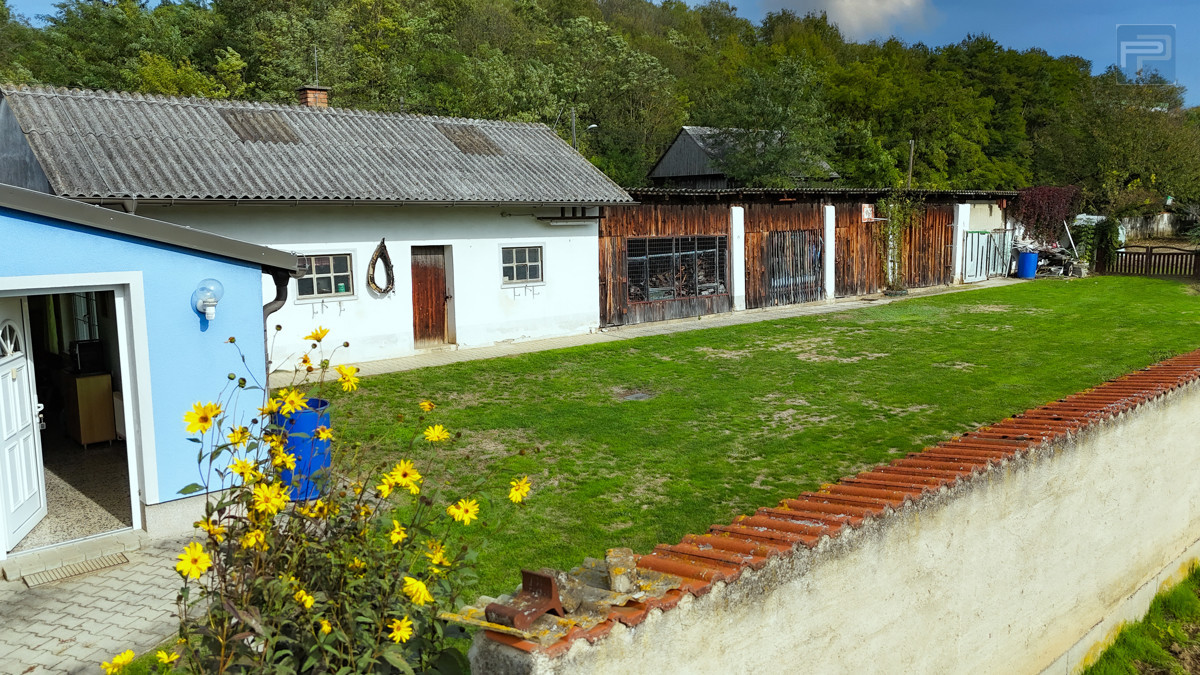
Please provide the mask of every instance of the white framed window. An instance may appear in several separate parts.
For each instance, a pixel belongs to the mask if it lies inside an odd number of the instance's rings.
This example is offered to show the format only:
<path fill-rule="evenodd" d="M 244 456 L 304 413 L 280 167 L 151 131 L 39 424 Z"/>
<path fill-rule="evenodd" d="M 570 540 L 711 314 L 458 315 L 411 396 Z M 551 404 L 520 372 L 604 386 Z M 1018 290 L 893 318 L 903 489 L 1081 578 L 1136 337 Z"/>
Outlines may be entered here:
<path fill-rule="evenodd" d="M 354 295 L 352 268 L 352 256 L 348 254 L 331 254 L 329 255 L 318 255 L 304 256 L 305 274 L 298 279 L 298 299 L 306 299 Z"/>
<path fill-rule="evenodd" d="M 542 246 L 524 246 L 520 247 L 502 247 L 502 279 L 505 284 L 520 284 L 544 281 L 544 262 Z"/>

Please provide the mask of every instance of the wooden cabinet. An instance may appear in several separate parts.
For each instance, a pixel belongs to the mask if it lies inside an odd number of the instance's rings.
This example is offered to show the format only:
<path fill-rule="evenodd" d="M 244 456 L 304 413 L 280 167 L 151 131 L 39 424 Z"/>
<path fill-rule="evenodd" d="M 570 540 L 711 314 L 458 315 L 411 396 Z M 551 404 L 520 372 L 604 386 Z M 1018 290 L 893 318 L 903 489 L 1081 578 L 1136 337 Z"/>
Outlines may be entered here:
<path fill-rule="evenodd" d="M 66 373 L 64 392 L 66 407 L 66 419 L 69 437 L 84 446 L 99 442 L 109 442 L 116 439 L 111 374 L 78 375 Z"/>

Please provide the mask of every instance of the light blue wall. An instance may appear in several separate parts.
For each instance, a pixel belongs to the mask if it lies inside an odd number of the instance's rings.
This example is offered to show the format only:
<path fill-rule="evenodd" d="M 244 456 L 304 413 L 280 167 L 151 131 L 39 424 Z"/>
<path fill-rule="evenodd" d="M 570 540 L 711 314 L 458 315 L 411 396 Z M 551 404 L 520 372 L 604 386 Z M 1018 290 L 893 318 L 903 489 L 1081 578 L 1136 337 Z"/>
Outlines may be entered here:
<path fill-rule="evenodd" d="M 157 476 L 146 476 L 147 484 L 157 479 L 160 502 L 178 499 L 181 487 L 198 480 L 195 444 L 187 441 L 182 416 L 197 401 L 214 400 L 228 383 L 227 373 L 234 372 L 249 378 L 248 370 L 261 380 L 264 369 L 261 268 L 256 265 L 150 242 L 0 207 L 0 276 L 13 276 L 141 271 L 143 277 L 157 467 Z M 209 276 L 222 282 L 225 292 L 210 325 L 190 307 L 190 298 L 198 282 Z M 230 336 L 235 336 L 247 362 L 243 364 L 237 350 L 226 342 Z M 256 395 L 245 398 L 244 409 L 253 411 L 259 400 Z"/>

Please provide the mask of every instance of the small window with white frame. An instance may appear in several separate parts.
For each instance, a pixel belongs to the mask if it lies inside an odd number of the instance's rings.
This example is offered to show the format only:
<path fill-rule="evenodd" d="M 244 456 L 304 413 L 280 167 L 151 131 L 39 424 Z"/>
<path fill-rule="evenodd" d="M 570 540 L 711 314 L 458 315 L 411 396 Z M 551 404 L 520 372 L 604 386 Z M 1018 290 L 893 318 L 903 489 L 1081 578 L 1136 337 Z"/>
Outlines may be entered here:
<path fill-rule="evenodd" d="M 305 256 L 305 274 L 298 279 L 298 299 L 308 299 L 354 295 L 351 254 L 333 254 Z"/>
<path fill-rule="evenodd" d="M 504 284 L 517 284 L 543 281 L 543 270 L 544 260 L 541 246 L 526 246 L 522 247 L 502 247 L 502 276 Z"/>

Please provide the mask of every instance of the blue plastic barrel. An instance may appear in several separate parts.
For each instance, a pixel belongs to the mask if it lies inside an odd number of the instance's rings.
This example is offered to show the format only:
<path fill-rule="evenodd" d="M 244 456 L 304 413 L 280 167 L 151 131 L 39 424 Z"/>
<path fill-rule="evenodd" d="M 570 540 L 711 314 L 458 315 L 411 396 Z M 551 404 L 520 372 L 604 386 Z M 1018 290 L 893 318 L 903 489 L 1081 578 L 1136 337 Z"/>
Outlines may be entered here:
<path fill-rule="evenodd" d="M 328 428 L 330 424 L 330 417 L 328 412 L 329 400 L 310 397 L 307 401 L 309 408 L 292 413 L 288 418 L 277 414 L 272 421 L 287 432 L 286 450 L 297 458 L 294 472 L 286 469 L 281 472 L 281 479 L 286 484 L 291 484 L 294 478 L 298 483 L 293 489 L 292 497 L 294 501 L 318 498 L 320 491 L 319 485 L 312 480 L 315 474 L 329 467 L 331 462 L 330 458 L 329 441 L 316 438 L 315 430 L 322 426 Z"/>
<path fill-rule="evenodd" d="M 1038 252 L 1019 252 L 1018 256 L 1017 277 L 1024 279 L 1033 279 L 1036 275 L 1038 259 Z"/>

